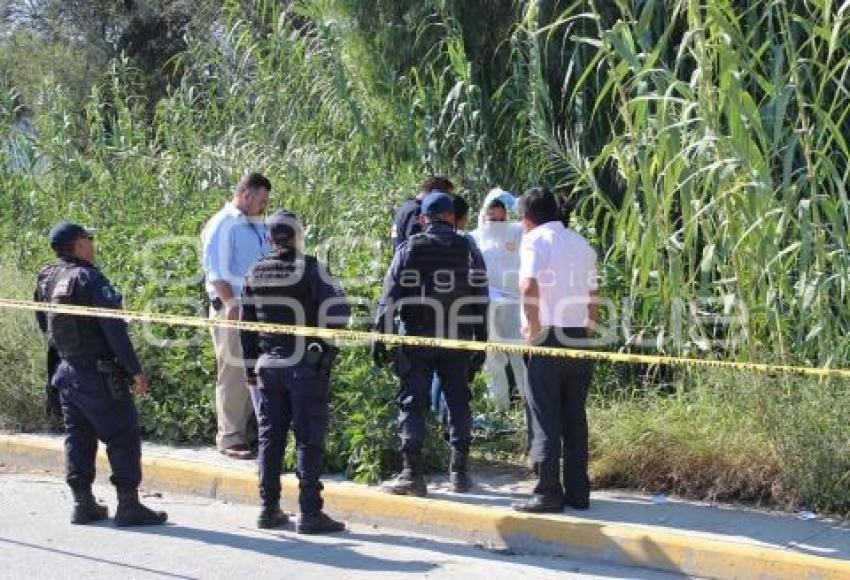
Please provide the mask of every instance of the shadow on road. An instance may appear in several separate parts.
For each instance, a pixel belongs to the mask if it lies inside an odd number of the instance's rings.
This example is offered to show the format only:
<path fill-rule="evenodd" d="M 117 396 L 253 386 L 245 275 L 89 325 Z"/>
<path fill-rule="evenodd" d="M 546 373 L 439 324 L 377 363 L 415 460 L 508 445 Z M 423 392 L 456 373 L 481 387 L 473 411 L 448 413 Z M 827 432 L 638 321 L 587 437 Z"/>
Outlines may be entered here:
<path fill-rule="evenodd" d="M 362 554 L 351 548 L 356 548 L 356 544 L 349 542 L 320 543 L 278 533 L 270 533 L 271 537 L 265 538 L 228 532 L 216 531 L 181 525 L 167 525 L 147 528 L 122 529 L 119 531 L 189 540 L 292 560 L 334 567 L 347 570 L 407 573 L 425 573 L 434 569 L 436 564 L 425 561 L 403 561 L 380 558 Z M 342 539 L 350 536 L 352 540 L 361 538 L 349 534 L 335 536 Z"/>

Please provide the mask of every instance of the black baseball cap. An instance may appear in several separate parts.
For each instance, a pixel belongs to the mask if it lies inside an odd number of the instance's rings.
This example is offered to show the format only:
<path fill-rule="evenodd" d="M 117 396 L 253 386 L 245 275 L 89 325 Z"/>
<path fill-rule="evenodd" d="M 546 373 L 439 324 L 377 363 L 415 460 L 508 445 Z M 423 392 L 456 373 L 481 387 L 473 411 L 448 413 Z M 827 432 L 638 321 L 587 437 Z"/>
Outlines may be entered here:
<path fill-rule="evenodd" d="M 296 214 L 285 210 L 278 210 L 271 214 L 267 220 L 267 225 L 270 235 L 273 240 L 286 241 L 301 233 L 304 228 Z"/>
<path fill-rule="evenodd" d="M 48 236 L 51 246 L 55 247 L 68 245 L 82 237 L 91 237 L 94 231 L 75 223 L 67 221 L 61 221 L 52 228 Z"/>
<path fill-rule="evenodd" d="M 430 216 L 437 216 L 446 213 L 454 213 L 454 202 L 451 196 L 445 193 L 435 191 L 428 194 L 423 200 L 421 210 L 423 214 Z"/>

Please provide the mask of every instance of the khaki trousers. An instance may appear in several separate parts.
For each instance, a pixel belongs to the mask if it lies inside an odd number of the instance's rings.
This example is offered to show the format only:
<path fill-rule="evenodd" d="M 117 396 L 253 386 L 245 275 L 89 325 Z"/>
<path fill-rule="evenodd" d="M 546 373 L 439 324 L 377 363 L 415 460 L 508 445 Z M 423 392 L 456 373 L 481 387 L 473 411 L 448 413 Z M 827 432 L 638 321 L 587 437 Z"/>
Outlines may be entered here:
<path fill-rule="evenodd" d="M 216 445 L 220 451 L 233 446 L 248 443 L 246 429 L 248 421 L 254 411 L 251 394 L 246 379 L 238 330 L 229 328 L 216 327 L 211 330 L 217 363 L 216 403 L 217 425 Z M 210 308 L 210 318 L 217 319 L 223 318 L 225 309 L 218 311 Z"/>

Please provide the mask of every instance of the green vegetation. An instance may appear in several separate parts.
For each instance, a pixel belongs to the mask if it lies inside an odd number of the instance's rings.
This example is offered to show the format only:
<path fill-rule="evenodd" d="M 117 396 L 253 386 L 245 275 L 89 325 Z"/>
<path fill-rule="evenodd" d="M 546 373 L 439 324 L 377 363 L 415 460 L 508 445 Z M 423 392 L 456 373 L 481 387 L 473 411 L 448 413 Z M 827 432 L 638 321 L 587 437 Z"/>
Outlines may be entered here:
<path fill-rule="evenodd" d="M 44 344 L 31 313 L 20 311 L 5 311 L 0 314 L 0 367 L 7 370 L 0 375 L 0 428 L 9 428 L 19 430 L 33 430 L 49 427 L 45 412 L 44 389 L 46 377 L 46 360 Z M 27 299 L 32 295 L 31 283 L 5 264 L 0 263 L 0 277 L 3 281 L 4 297 Z"/>
<path fill-rule="evenodd" d="M 846 383 L 791 380 L 729 372 L 701 371 L 677 379 L 674 391 L 646 390 L 607 397 L 596 396 L 592 409 L 593 428 L 592 439 L 594 481 L 603 486 L 628 486 L 651 491 L 662 491 L 720 501 L 741 500 L 790 508 L 802 505 L 814 510 L 850 514 L 848 491 L 850 484 L 850 428 L 846 420 L 850 405 Z"/>
<path fill-rule="evenodd" d="M 515 190 L 544 181 L 573 194 L 574 224 L 600 248 L 604 292 L 618 307 L 605 313 L 618 349 L 823 366 L 850 367 L 848 280 L 848 161 L 847 72 L 850 67 L 850 11 L 833 2 L 702 0 L 531 1 L 349 0 L 184 3 L 177 0 L 126 2 L 115 13 L 99 12 L 99 0 L 72 3 L 44 1 L 39 15 L 12 14 L 11 2 L 0 7 L 0 237 L 5 249 L 3 295 L 26 296 L 37 266 L 50 259 L 43 235 L 62 216 L 97 227 L 102 264 L 133 307 L 188 312 L 202 295 L 194 239 L 246 167 L 268 172 L 275 186 L 271 204 L 298 211 L 310 226 L 307 245 L 328 260 L 352 296 L 375 298 L 388 250 L 374 245 L 388 237 L 391 210 L 429 172 L 449 173 L 476 201 L 493 183 Z M 712 372 L 658 373 L 603 367 L 598 374 L 593 405 L 595 478 L 603 483 L 850 513 L 850 439 L 846 419 L 850 398 L 847 382 L 813 381 Z M 393 377 L 371 369 L 363 348 L 351 348 L 342 359 L 336 379 L 329 466 L 369 481 L 392 467 Z M 147 436 L 178 442 L 210 441 L 213 425 L 211 345 L 202 332 L 191 345 L 163 348 L 136 333 L 155 380 L 155 392 L 141 407 Z M 4 425 L 38 427 L 41 356 L 27 315 L 1 312 L 0 360 L 9 371 L 0 379 L 0 414 Z M 188 331 L 153 327 L 155 336 L 172 341 L 196 336 Z M 96 27 L 85 11 L 108 15 L 108 26 Z M 443 448 L 434 434 L 432 460 L 439 465 Z M 510 439 L 500 451 L 516 452 L 520 444 Z"/>

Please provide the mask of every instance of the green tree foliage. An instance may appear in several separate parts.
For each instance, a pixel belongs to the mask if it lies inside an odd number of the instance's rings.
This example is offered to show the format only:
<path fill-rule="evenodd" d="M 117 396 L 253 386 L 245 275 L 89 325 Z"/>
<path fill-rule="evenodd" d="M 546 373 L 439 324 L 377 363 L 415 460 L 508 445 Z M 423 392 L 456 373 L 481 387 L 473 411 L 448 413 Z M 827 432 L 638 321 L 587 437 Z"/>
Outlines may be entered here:
<path fill-rule="evenodd" d="M 153 105 L 166 94 L 168 86 L 179 78 L 180 72 L 175 66 L 174 58 L 186 49 L 188 37 L 196 35 L 204 37 L 219 11 L 218 2 L 179 0 L 30 0 L 23 2 L 15 0 L 1 0 L 0 5 L 0 42 L 5 50 L 0 62 L 0 70 L 11 76 L 29 106 L 37 105 L 37 92 L 45 79 L 71 88 L 70 95 L 78 105 L 107 71 L 111 62 L 123 55 L 140 73 L 140 91 Z"/>
<path fill-rule="evenodd" d="M 599 247 L 604 294 L 617 304 L 603 315 L 617 336 L 612 348 L 688 355 L 850 367 L 848 276 L 849 256 L 847 71 L 850 66 L 850 11 L 837 3 L 720 0 L 497 0 L 491 1 L 405 0 L 227 1 L 51 2 L 5 2 L 0 37 L 0 233 L 15 268 L 28 277 L 47 256 L 43 236 L 52 221 L 64 216 L 100 227 L 103 263 L 136 309 L 155 300 L 200 298 L 196 249 L 174 240 L 146 253 L 151 241 L 174 235 L 194 239 L 246 167 L 268 172 L 275 183 L 272 203 L 301 213 L 310 227 L 307 241 L 346 281 L 351 296 L 375 298 L 387 257 L 390 212 L 429 171 L 450 174 L 475 204 L 493 184 L 517 191 L 544 181 L 572 195 L 575 226 Z M 371 370 L 362 349 L 349 352 L 339 374 L 332 465 L 372 479 L 389 467 L 393 388 L 390 376 Z M 203 441 L 211 435 L 211 352 L 202 336 L 189 347 L 145 350 L 161 387 L 143 410 L 147 432 L 162 439 Z M 599 378 L 600 393 L 639 412 L 662 399 L 675 411 L 732 408 L 727 399 L 711 399 L 681 373 L 659 375 L 676 388 L 634 392 L 636 372 L 614 380 Z M 818 392 L 847 398 L 846 384 L 797 383 L 778 379 L 758 384 L 763 398 L 773 389 L 802 418 L 840 438 Z M 740 402 L 758 421 L 732 420 L 722 426 L 730 437 L 758 429 L 764 440 L 796 457 L 822 457 L 808 431 L 797 429 L 793 444 L 778 435 L 776 410 L 760 412 L 756 397 Z M 775 468 L 822 491 L 800 498 L 843 509 L 837 493 L 803 461 L 770 463 Z M 608 480 L 650 485 L 674 481 L 672 463 L 662 464 L 656 480 L 607 469 L 601 457 Z M 846 446 L 835 443 L 827 471 L 846 484 Z M 705 461 L 682 430 L 676 431 L 686 460 Z M 610 437 L 595 444 L 609 459 L 626 446 Z M 183 331 L 156 328 L 163 341 L 187 338 Z M 650 438 L 644 415 L 633 426 Z M 611 418 L 602 402 L 598 417 Z"/>

